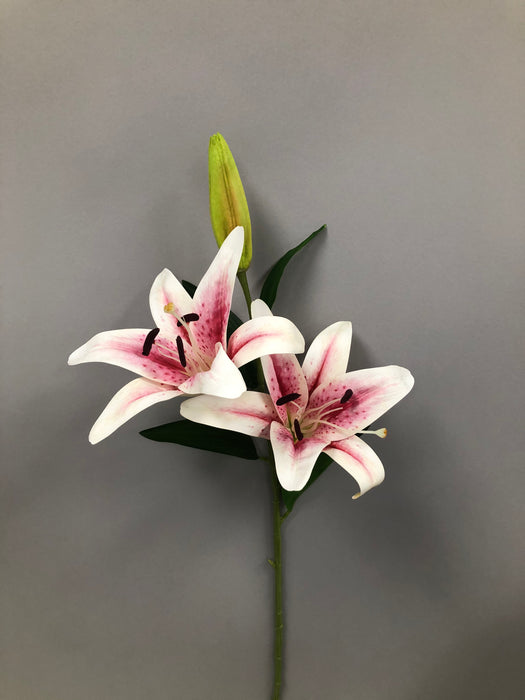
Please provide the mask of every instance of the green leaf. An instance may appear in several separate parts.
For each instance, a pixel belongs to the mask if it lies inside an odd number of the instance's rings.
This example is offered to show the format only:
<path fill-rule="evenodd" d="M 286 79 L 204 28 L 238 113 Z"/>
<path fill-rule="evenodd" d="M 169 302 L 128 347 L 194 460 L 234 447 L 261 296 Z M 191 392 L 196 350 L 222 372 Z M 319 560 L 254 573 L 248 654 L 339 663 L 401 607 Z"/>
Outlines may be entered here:
<path fill-rule="evenodd" d="M 332 460 L 326 453 L 321 453 L 317 460 L 309 480 L 305 486 L 301 491 L 287 491 L 282 488 L 282 495 L 283 501 L 288 513 L 292 510 L 297 500 L 324 472 L 328 468 L 332 462 Z"/>
<path fill-rule="evenodd" d="M 235 330 L 242 325 L 243 321 L 235 314 L 231 310 L 230 312 L 227 330 L 227 337 L 228 339 Z M 192 298 L 197 288 L 194 284 L 186 280 L 182 280 L 182 284 L 185 289 Z"/>
<path fill-rule="evenodd" d="M 246 364 L 239 368 L 245 382 L 248 390 L 259 390 L 259 382 L 257 372 L 256 359 Z"/>
<path fill-rule="evenodd" d="M 266 278 L 261 291 L 260 298 L 267 303 L 271 309 L 275 301 L 278 287 L 284 271 L 293 256 L 303 248 L 319 234 L 326 229 L 326 225 L 324 225 L 310 235 L 298 245 L 283 255 L 271 269 Z"/>
<path fill-rule="evenodd" d="M 203 425 L 185 419 L 141 431 L 141 435 L 149 439 L 162 442 L 169 442 L 251 460 L 257 460 L 258 456 L 252 439 L 245 435 L 231 431 Z"/>
<path fill-rule="evenodd" d="M 190 282 L 186 280 L 182 280 L 181 284 L 189 295 L 193 298 L 194 295 L 197 288 L 197 286 Z"/>

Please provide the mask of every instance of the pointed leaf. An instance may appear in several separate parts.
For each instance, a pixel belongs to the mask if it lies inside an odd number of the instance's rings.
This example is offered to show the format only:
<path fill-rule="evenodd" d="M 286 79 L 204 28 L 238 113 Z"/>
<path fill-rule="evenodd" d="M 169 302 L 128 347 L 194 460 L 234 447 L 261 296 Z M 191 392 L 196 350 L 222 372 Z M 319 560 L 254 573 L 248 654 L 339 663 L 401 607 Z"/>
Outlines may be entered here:
<path fill-rule="evenodd" d="M 287 491 L 281 488 L 283 501 L 287 511 L 285 515 L 291 512 L 298 498 L 320 477 L 333 461 L 329 456 L 324 453 L 321 453 L 317 460 L 309 480 L 304 488 L 300 491 Z"/>
<path fill-rule="evenodd" d="M 257 390 L 259 385 L 259 381 L 257 373 L 257 368 L 256 361 L 254 360 L 239 368 L 242 375 L 246 384 L 248 390 Z"/>
<path fill-rule="evenodd" d="M 260 298 L 267 303 L 270 309 L 275 301 L 278 287 L 282 276 L 285 269 L 292 257 L 302 249 L 320 233 L 326 230 L 326 225 L 323 225 L 316 231 L 310 235 L 298 245 L 282 256 L 273 266 L 267 276 L 261 291 Z"/>
<path fill-rule="evenodd" d="M 203 425 L 184 419 L 178 421 L 148 429 L 139 432 L 143 436 L 154 441 L 169 442 L 251 460 L 257 460 L 258 456 L 253 441 L 250 437 L 239 433 Z"/>
<path fill-rule="evenodd" d="M 182 280 L 181 283 L 184 288 L 193 299 L 193 297 L 197 288 L 197 286 L 190 282 L 186 280 Z"/>

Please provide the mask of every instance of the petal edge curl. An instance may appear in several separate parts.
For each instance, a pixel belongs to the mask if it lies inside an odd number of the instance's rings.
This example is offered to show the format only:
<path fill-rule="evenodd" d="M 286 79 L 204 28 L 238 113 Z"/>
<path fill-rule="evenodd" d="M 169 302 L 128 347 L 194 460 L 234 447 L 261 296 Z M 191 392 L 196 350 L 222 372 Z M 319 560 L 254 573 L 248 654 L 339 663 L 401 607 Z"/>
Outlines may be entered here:
<path fill-rule="evenodd" d="M 123 387 L 114 395 L 92 427 L 88 438 L 91 444 L 95 444 L 106 438 L 130 419 L 143 410 L 156 403 L 174 398 L 182 393 L 173 387 L 146 379 L 138 378 L 130 382 Z"/>
<path fill-rule="evenodd" d="M 374 487 L 383 482 L 385 474 L 384 468 L 380 459 L 371 447 L 360 438 L 356 436 L 351 437 L 331 444 L 323 451 L 327 454 L 353 477 L 357 481 L 360 490 L 351 498 L 356 499 Z"/>

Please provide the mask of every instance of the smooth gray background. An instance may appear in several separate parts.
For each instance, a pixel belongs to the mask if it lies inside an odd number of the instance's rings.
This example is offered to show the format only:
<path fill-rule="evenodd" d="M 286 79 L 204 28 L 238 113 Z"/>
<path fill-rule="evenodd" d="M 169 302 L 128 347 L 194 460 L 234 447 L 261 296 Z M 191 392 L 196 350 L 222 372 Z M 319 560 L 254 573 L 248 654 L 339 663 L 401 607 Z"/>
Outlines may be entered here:
<path fill-rule="evenodd" d="M 484 0 L 276 2 L 4 0 L 2 51 L 3 232 L 2 275 L 2 429 L 4 441 L 3 676 L 1 698 L 20 700 L 268 699 L 271 670 L 272 585 L 270 488 L 263 465 L 145 441 L 137 431 L 177 417 L 177 401 L 150 408 L 96 448 L 87 444 L 88 429 L 111 396 L 131 375 L 108 365 L 65 366 L 68 354 L 99 330 L 151 325 L 146 298 L 153 278 L 164 267 L 197 281 L 217 251 L 208 220 L 207 149 L 209 135 L 221 130 L 237 157 L 253 217 L 255 259 L 250 275 L 254 292 L 273 260 L 324 222 L 329 232 L 291 265 L 276 310 L 293 318 L 309 342 L 326 324 L 346 318 L 354 322 L 353 368 L 395 363 L 409 367 L 417 379 L 413 393 L 384 419 L 390 438 L 373 442 L 388 469 L 385 484 L 357 502 L 350 501 L 356 485 L 335 465 L 303 500 L 285 526 L 286 659 L 284 700 L 517 699 L 523 697 L 525 625 L 524 491 L 522 370 L 523 350 L 523 111 L 524 4 Z M 234 308 L 244 313 L 238 292 Z"/>

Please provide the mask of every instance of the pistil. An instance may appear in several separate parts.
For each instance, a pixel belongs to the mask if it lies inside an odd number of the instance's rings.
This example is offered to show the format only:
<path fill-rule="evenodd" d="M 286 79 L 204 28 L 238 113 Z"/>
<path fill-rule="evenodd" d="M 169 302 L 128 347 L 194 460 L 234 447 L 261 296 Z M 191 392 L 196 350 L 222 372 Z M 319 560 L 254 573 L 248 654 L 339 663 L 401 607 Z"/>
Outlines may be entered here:
<path fill-rule="evenodd" d="M 357 433 L 358 435 L 365 434 L 372 434 L 377 436 L 381 438 L 386 438 L 387 436 L 387 429 L 385 428 L 379 428 L 381 429 L 373 430 L 362 430 Z"/>

